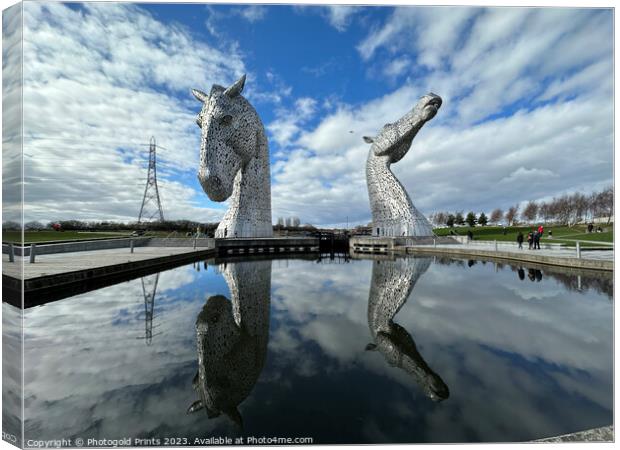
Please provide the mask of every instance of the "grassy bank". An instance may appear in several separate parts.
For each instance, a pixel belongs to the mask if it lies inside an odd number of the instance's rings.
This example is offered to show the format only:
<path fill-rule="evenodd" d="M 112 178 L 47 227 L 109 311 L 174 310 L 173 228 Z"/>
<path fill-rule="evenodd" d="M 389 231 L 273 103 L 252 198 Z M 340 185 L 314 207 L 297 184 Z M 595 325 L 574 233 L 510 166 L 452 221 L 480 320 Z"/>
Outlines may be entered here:
<path fill-rule="evenodd" d="M 129 236 L 131 232 L 87 232 L 67 231 L 63 232 L 51 231 L 26 231 L 24 234 L 25 243 L 38 242 L 67 241 L 70 240 L 87 240 L 97 238 L 122 237 Z M 7 231 L 2 233 L 2 241 L 17 243 L 21 241 L 21 232 L 17 231 Z"/>
<path fill-rule="evenodd" d="M 113 232 L 92 232 L 70 231 L 59 232 L 55 231 L 45 230 L 43 231 L 26 231 L 24 234 L 25 243 L 30 243 L 62 241 L 71 241 L 88 240 L 100 238 L 131 237 L 132 230 Z M 169 231 L 149 231 L 142 236 L 149 237 L 155 237 L 164 238 L 168 237 L 181 238 L 186 238 L 186 232 L 179 232 L 175 234 Z M 6 231 L 2 233 L 2 242 L 20 243 L 21 235 L 19 231 Z"/>
<path fill-rule="evenodd" d="M 613 243 L 613 224 L 601 227 L 605 230 L 601 233 L 587 233 L 587 227 L 583 225 L 569 226 L 544 226 L 544 236 L 541 242 L 556 243 L 562 243 L 568 246 L 576 246 L 575 241 L 593 241 Z M 474 227 L 464 226 L 463 227 L 445 228 L 438 228 L 433 231 L 439 236 L 447 236 L 453 231 L 459 235 L 465 236 L 470 229 L 472 231 L 474 240 L 491 240 L 516 242 L 519 231 L 523 233 L 525 241 L 529 232 L 534 228 L 530 226 L 515 226 L 506 228 L 494 226 L 483 227 L 479 226 Z M 587 246 L 599 246 L 599 244 L 593 243 L 588 243 Z M 548 233 L 551 229 L 553 237 L 550 239 Z"/>

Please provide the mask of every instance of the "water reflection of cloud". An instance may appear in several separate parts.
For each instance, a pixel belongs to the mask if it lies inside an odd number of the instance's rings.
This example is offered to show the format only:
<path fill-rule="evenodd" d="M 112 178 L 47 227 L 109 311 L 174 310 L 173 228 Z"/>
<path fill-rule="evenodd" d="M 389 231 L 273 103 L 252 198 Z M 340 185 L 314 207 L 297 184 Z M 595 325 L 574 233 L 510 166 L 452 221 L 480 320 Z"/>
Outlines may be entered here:
<path fill-rule="evenodd" d="M 547 276 L 538 283 L 520 280 L 508 266 L 496 272 L 492 264 L 471 266 L 433 264 L 418 281 L 409 298 L 394 318 L 412 337 L 426 362 L 450 386 L 450 398 L 439 404 L 430 402 L 409 375 L 397 367 L 391 367 L 378 352 L 364 351 L 371 339 L 367 316 L 372 263 L 368 261 L 323 265 L 306 260 L 272 264 L 272 299 L 268 350 L 265 366 L 254 389 L 239 409 L 249 425 L 263 431 L 297 426 L 314 431 L 339 418 L 341 426 L 360 439 L 378 442 L 419 441 L 519 440 L 611 423 L 612 353 L 612 305 L 605 296 L 593 291 L 583 293 L 571 291 Z M 26 310 L 27 429 L 41 438 L 82 433 L 103 436 L 163 434 L 170 429 L 201 434 L 232 432 L 225 421 L 183 414 L 195 396 L 190 384 L 196 370 L 195 318 L 209 295 L 230 295 L 221 276 L 212 270 L 197 272 L 190 265 L 160 274 L 154 322 L 160 333 L 149 347 L 140 337 L 144 335 L 144 305 L 140 279 Z M 354 399 L 340 402 L 350 392 L 356 393 Z M 329 400 L 323 396 L 323 387 L 331 393 Z M 542 293 L 534 300 L 535 286 Z"/>
<path fill-rule="evenodd" d="M 178 382 L 169 387 L 171 378 L 182 376 L 189 386 L 195 370 L 195 353 L 187 343 L 194 341 L 194 324 L 196 316 L 206 296 L 222 292 L 196 292 L 196 301 L 176 302 L 180 290 L 196 283 L 196 276 L 192 266 L 185 266 L 160 274 L 155 301 L 156 316 L 153 321 L 159 334 L 148 347 L 144 340 L 144 301 L 141 280 L 137 279 L 85 294 L 27 310 L 25 316 L 26 386 L 27 428 L 30 432 L 50 437 L 65 436 L 89 431 L 94 436 L 106 437 L 132 435 L 134 431 L 162 426 L 162 417 L 171 416 L 167 412 L 176 408 L 179 412 L 173 419 L 179 426 L 188 426 L 184 413 L 192 398 L 191 389 L 186 389 Z M 117 322 L 121 310 L 130 320 Z"/>
<path fill-rule="evenodd" d="M 567 411 L 575 402 L 590 409 L 593 423 L 608 420 L 610 408 L 612 319 L 610 304 L 594 292 L 583 293 L 568 291 L 552 279 L 546 278 L 538 283 L 522 282 L 509 270 L 496 270 L 492 264 L 471 267 L 434 265 L 419 281 L 408 302 L 395 318 L 411 333 L 428 363 L 440 373 L 455 394 L 446 407 L 453 414 L 456 408 L 470 411 L 466 418 L 449 419 L 445 409 L 434 410 L 424 418 L 433 422 L 433 414 L 438 414 L 437 424 L 441 429 L 451 422 L 455 426 L 480 430 L 479 436 L 494 436 L 497 440 L 520 439 L 519 435 L 509 432 L 511 423 L 523 423 L 522 429 L 538 430 L 547 429 L 565 430 L 567 420 L 579 424 L 579 412 Z M 322 273 L 320 281 L 291 275 L 282 280 L 274 275 L 274 291 L 291 293 L 281 296 L 282 309 L 309 311 L 313 314 L 292 314 L 299 322 L 279 326 L 280 341 L 286 329 L 318 343 L 323 353 L 337 360 L 341 369 L 356 363 L 371 371 L 411 387 L 411 381 L 392 370 L 379 360 L 360 353 L 360 346 L 369 336 L 356 326 L 364 324 L 365 303 L 360 300 L 363 283 L 360 271 L 348 277 L 345 269 L 331 267 Z M 338 285 L 344 305 L 337 305 L 320 289 L 321 285 Z M 549 413 L 550 406 L 538 410 L 534 405 L 542 400 L 558 410 Z M 456 433 L 463 441 L 472 435 Z M 441 440 L 442 432 L 438 429 L 434 438 Z M 480 425 L 480 417 L 486 417 L 487 423 Z M 369 273 L 364 271 L 364 279 L 369 280 Z M 305 306 L 300 308 L 299 298 Z"/>

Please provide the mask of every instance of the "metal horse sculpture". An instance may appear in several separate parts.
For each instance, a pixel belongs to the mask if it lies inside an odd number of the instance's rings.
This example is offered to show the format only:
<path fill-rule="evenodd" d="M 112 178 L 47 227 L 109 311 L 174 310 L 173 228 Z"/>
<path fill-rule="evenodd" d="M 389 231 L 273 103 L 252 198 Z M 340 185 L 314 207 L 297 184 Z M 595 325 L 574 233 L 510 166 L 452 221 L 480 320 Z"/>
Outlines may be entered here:
<path fill-rule="evenodd" d="M 396 122 L 386 124 L 375 138 L 364 137 L 364 141 L 372 144 L 367 161 L 366 172 L 367 184 L 373 222 L 373 236 L 432 236 L 432 226 L 428 221 L 414 206 L 409 196 L 402 185 L 390 170 L 390 165 L 399 161 L 404 157 L 411 147 L 412 141 L 424 124 L 435 116 L 442 103 L 441 97 L 430 93 L 421 98 L 412 110 Z"/>
<path fill-rule="evenodd" d="M 215 238 L 238 237 L 269 237 L 273 235 L 271 213 L 270 169 L 268 143 L 264 127 L 255 109 L 241 94 L 245 83 L 245 74 L 228 89 L 215 84 L 208 95 L 193 88 L 192 93 L 203 105 L 196 122 L 202 130 L 200 160 L 198 176 L 201 185 L 211 200 L 221 202 L 231 198 L 229 207 L 215 232 Z"/>
<path fill-rule="evenodd" d="M 269 334 L 270 295 L 271 279 L 271 260 L 246 262 L 228 263 L 223 270 L 223 275 L 231 293 L 232 301 L 220 295 L 210 297 L 199 314 L 196 323 L 198 362 L 198 371 L 192 384 L 199 397 L 188 409 L 188 414 L 204 409 L 208 418 L 218 417 L 222 412 L 242 428 L 242 419 L 238 407 L 252 391 L 262 371 L 266 357 Z"/>
<path fill-rule="evenodd" d="M 449 397 L 449 388 L 443 381 L 428 365 L 421 356 L 411 335 L 401 326 L 393 322 L 393 318 L 406 302 L 410 295 L 417 280 L 428 268 L 430 264 L 430 258 L 400 258 L 392 261 L 387 260 L 375 261 L 373 265 L 372 279 L 368 307 L 368 320 L 370 331 L 374 341 L 366 346 L 366 350 L 379 350 L 383 355 L 390 365 L 399 367 L 411 375 L 422 388 L 427 396 L 434 401 L 440 401 Z"/>

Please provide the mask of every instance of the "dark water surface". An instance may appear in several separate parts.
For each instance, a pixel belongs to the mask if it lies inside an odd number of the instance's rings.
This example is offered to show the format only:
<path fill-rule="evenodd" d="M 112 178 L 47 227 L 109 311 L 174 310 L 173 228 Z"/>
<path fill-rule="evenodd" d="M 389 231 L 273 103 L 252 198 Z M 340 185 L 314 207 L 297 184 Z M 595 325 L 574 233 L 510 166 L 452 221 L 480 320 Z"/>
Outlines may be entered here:
<path fill-rule="evenodd" d="M 328 264 L 304 260 L 253 261 L 207 266 L 202 262 L 25 310 L 25 439 L 86 439 L 157 438 L 187 438 L 176 443 L 196 444 L 195 437 L 311 437 L 315 443 L 341 443 L 523 441 L 612 424 L 612 362 L 613 306 L 611 277 L 565 275 L 549 271 L 447 259 L 413 258 Z"/>

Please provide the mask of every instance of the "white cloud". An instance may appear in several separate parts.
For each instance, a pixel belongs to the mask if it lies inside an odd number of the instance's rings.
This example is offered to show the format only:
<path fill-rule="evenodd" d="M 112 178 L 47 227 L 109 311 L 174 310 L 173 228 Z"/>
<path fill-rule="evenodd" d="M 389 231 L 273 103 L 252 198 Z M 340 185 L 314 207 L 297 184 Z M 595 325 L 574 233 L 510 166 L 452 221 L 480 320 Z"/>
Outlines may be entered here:
<path fill-rule="evenodd" d="M 612 181 L 610 166 L 613 137 L 613 105 L 607 96 L 584 96 L 569 102 L 548 105 L 531 111 L 521 110 L 512 116 L 472 126 L 455 127 L 451 125 L 431 122 L 425 126 L 416 138 L 408 156 L 391 167 L 422 211 L 471 208 L 485 210 L 578 189 L 586 191 Z M 322 120 L 315 129 L 302 132 L 287 160 L 273 166 L 273 177 L 276 182 L 272 191 L 274 210 L 297 215 L 313 223 L 344 223 L 347 215 L 350 222 L 365 223 L 370 220 L 364 169 L 369 146 L 362 142 L 361 135 L 371 135 L 385 123 L 398 118 L 417 102 L 416 90 L 406 87 L 357 109 L 341 109 Z"/>
<path fill-rule="evenodd" d="M 440 7 L 436 8 L 420 7 L 397 7 L 384 25 L 370 34 L 359 44 L 358 49 L 362 57 L 366 60 L 370 59 L 379 48 L 386 46 L 392 51 L 415 48 L 421 52 L 418 58 L 420 64 L 435 67 L 439 66 L 442 59 L 452 54 L 459 40 L 460 34 L 467 22 L 479 12 L 477 8 Z"/>
<path fill-rule="evenodd" d="M 349 6 L 345 6 L 331 5 L 329 6 L 325 6 L 326 10 L 327 19 L 331 26 L 342 32 L 346 30 L 350 22 L 352 16 L 359 11 L 359 7 Z"/>
<path fill-rule="evenodd" d="M 264 19 L 267 13 L 267 8 L 263 6 L 253 5 L 238 10 L 238 14 L 249 22 L 254 23 L 260 21 Z"/>
<path fill-rule="evenodd" d="M 343 102 L 343 96 L 293 97 L 293 86 L 267 66 L 260 75 L 249 74 L 247 97 L 253 102 L 274 104 L 275 119 L 266 124 L 275 161 L 272 170 L 272 205 L 274 217 L 294 215 L 314 224 L 366 223 L 370 218 L 364 173 L 368 147 L 360 138 L 371 135 L 412 108 L 422 94 L 433 90 L 445 100 L 440 112 L 419 134 L 408 157 L 392 167 L 423 212 L 444 209 L 486 210 L 578 189 L 588 191 L 612 182 L 613 102 L 611 19 L 606 11 L 521 8 L 401 8 L 371 30 L 358 47 L 359 54 L 374 74 L 382 73 L 402 85 L 363 103 Z M 144 188 L 146 143 L 153 134 L 163 148 L 158 150 L 159 180 L 166 216 L 217 221 L 223 209 L 201 207 L 204 195 L 195 180 L 200 134 L 193 121 L 199 106 L 187 93 L 190 87 L 207 90 L 212 83 L 230 83 L 246 69 L 236 42 L 200 42 L 179 25 L 164 25 L 139 7 L 114 4 L 90 5 L 77 9 L 58 4 L 30 4 L 26 5 L 25 62 L 26 172 L 27 220 L 54 220 L 82 214 L 80 218 L 136 219 Z M 347 24 L 352 11 L 336 9 L 334 14 Z"/>
<path fill-rule="evenodd" d="M 411 64 L 411 60 L 407 57 L 399 57 L 401 58 L 396 58 L 387 64 L 383 72 L 386 76 L 391 77 L 396 77 L 402 74 Z"/>
<path fill-rule="evenodd" d="M 540 100 L 549 100 L 557 97 L 561 98 L 574 95 L 575 93 L 584 92 L 595 90 L 607 91 L 610 95 L 613 91 L 613 68 L 611 60 L 602 60 L 586 66 L 583 70 L 577 72 L 573 75 L 557 79 L 550 85 L 540 97 Z"/>
<path fill-rule="evenodd" d="M 293 139 L 298 135 L 301 130 L 301 124 L 310 119 L 315 112 L 317 103 L 313 98 L 303 97 L 295 101 L 293 108 L 289 109 L 281 109 L 276 112 L 277 118 L 267 125 L 267 129 L 275 142 L 281 147 L 288 147 L 293 143 Z"/>
<path fill-rule="evenodd" d="M 360 55 L 370 66 L 379 67 L 384 74 L 407 79 L 400 88 L 362 104 L 342 104 L 313 127 L 304 127 L 289 156 L 274 167 L 274 210 L 281 210 L 315 223 L 344 223 L 347 215 L 354 224 L 370 221 L 364 170 L 368 149 L 360 137 L 375 134 L 385 123 L 395 120 L 415 105 L 419 96 L 432 90 L 442 96 L 444 103 L 438 115 L 418 135 L 408 156 L 392 168 L 419 207 L 426 212 L 443 209 L 489 210 L 529 200 L 549 197 L 576 190 L 591 191 L 612 183 L 613 135 L 612 26 L 609 12 L 571 9 L 497 8 L 399 8 L 380 26 L 371 31 L 358 47 Z M 584 42 L 599 42 L 590 52 L 584 50 Z"/>
<path fill-rule="evenodd" d="M 16 5 L 3 11 L 2 20 L 3 43 L 2 47 L 3 57 L 2 80 L 2 109 L 3 113 L 2 126 L 2 209 L 3 221 L 21 222 L 22 189 L 21 178 L 22 167 L 21 160 L 21 135 L 22 131 L 20 122 L 22 117 L 21 100 L 22 89 L 21 76 L 22 49 L 21 42 L 22 22 L 21 5 Z"/>
<path fill-rule="evenodd" d="M 165 25 L 137 6 L 116 4 L 86 4 L 78 9 L 55 3 L 45 4 L 30 3 L 25 5 L 24 60 L 24 104 L 26 220 L 90 219 L 135 220 L 140 207 L 146 179 L 147 142 L 154 135 L 158 144 L 158 182 L 166 217 L 215 221 L 222 215 L 221 207 L 206 208 L 198 204 L 198 199 L 206 198 L 195 181 L 200 133 L 193 120 L 200 106 L 189 94 L 190 88 L 206 89 L 214 83 L 229 83 L 246 70 L 238 53 L 195 40 L 185 29 L 177 25 Z"/>
<path fill-rule="evenodd" d="M 548 169 L 540 169 L 534 168 L 528 169 L 524 167 L 520 167 L 509 175 L 501 179 L 498 183 L 505 183 L 511 186 L 527 183 L 530 186 L 541 185 L 550 178 L 558 177 L 558 174 Z"/>

